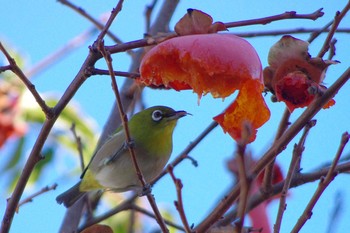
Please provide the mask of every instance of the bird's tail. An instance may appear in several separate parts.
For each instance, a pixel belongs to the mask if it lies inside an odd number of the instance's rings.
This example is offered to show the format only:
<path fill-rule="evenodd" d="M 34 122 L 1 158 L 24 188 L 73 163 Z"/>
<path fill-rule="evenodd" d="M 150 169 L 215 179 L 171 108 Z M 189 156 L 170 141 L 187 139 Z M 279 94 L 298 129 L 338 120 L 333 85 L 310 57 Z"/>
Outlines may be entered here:
<path fill-rule="evenodd" d="M 56 201 L 60 204 L 62 204 L 63 203 L 66 208 L 67 206 L 67 208 L 71 206 L 79 199 L 85 194 L 85 192 L 81 192 L 79 188 L 80 184 L 80 182 L 78 182 L 78 183 L 69 189 L 58 196 L 57 195 Z"/>

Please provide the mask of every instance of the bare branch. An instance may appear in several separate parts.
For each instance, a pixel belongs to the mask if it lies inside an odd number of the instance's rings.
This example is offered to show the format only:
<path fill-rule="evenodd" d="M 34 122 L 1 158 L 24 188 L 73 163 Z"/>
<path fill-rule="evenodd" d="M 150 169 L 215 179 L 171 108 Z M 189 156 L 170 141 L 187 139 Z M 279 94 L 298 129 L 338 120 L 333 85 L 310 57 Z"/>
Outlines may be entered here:
<path fill-rule="evenodd" d="M 130 209 L 134 210 L 143 214 L 154 219 L 157 217 L 149 211 L 134 204 L 133 203 L 130 207 Z M 185 229 L 181 226 L 175 223 L 165 219 L 166 220 L 164 220 L 167 225 L 175 228 L 181 231 L 185 231 Z"/>
<path fill-rule="evenodd" d="M 334 20 L 332 26 L 322 47 L 320 51 L 317 56 L 318 57 L 322 58 L 329 49 L 330 47 L 330 43 L 337 29 L 339 24 L 343 18 L 350 9 L 350 2 L 349 0 L 347 4 L 341 12 L 337 12 L 334 18 Z"/>
<path fill-rule="evenodd" d="M 288 19 L 306 19 L 315 20 L 324 15 L 322 8 L 310 14 L 298 14 L 294 11 L 289 11 L 278 15 L 270 16 L 262 18 L 247 20 L 240 21 L 228 23 L 225 23 L 226 28 L 237 27 L 252 25 L 261 24 L 263 25 L 268 24 L 274 21 L 278 21 Z"/>
<path fill-rule="evenodd" d="M 170 166 L 175 167 L 185 159 L 190 159 L 194 165 L 195 166 L 197 166 L 197 161 L 196 161 L 188 155 L 210 132 L 218 126 L 218 123 L 214 121 L 210 123 L 210 124 L 201 134 L 184 149 L 169 165 Z M 168 173 L 166 172 L 168 171 L 164 170 L 163 171 L 153 182 L 155 183 L 161 178 Z"/>
<path fill-rule="evenodd" d="M 330 22 L 325 25 L 325 26 L 318 30 L 313 31 L 310 35 L 309 39 L 307 40 L 310 44 L 311 43 L 320 35 L 324 32 L 328 31 L 329 32 L 328 28 L 333 24 L 333 20 L 330 21 Z"/>
<path fill-rule="evenodd" d="M 304 131 L 302 136 L 300 139 L 298 144 L 294 146 L 293 154 L 292 157 L 286 178 L 285 179 L 283 188 L 281 193 L 279 206 L 277 215 L 274 227 L 274 232 L 276 233 L 280 232 L 281 223 L 282 223 L 283 214 L 286 208 L 286 199 L 287 195 L 294 173 L 299 171 L 298 167 L 300 163 L 302 152 L 304 151 L 306 138 L 310 129 L 315 125 L 316 121 L 311 121 L 305 126 Z"/>
<path fill-rule="evenodd" d="M 125 77 L 133 79 L 140 77 L 140 74 L 135 72 L 129 72 L 117 71 L 113 71 L 114 75 L 117 76 Z M 94 68 L 91 70 L 91 74 L 94 75 L 109 75 L 109 71 L 108 70 L 96 69 L 98 68 Z"/>
<path fill-rule="evenodd" d="M 246 32 L 235 32 L 234 34 L 238 36 L 247 38 L 254 37 L 273 36 L 283 35 L 294 34 L 307 34 L 317 32 L 321 34 L 324 33 L 328 33 L 330 29 L 314 28 L 296 28 L 294 29 L 289 29 L 271 30 Z M 339 28 L 335 31 L 338 33 L 350 33 L 350 28 Z"/>
<path fill-rule="evenodd" d="M 186 233 L 188 233 L 192 232 L 192 231 L 188 223 L 188 221 L 185 212 L 182 197 L 182 191 L 183 185 L 180 179 L 176 178 L 173 172 L 173 167 L 169 165 L 167 168 L 167 170 L 171 177 L 175 185 L 176 189 L 177 197 L 177 201 L 174 201 L 175 206 L 179 213 L 180 217 L 185 229 Z"/>
<path fill-rule="evenodd" d="M 310 14 L 298 14 L 292 11 L 277 15 L 273 16 L 256 19 L 225 23 L 224 24 L 227 28 L 238 27 L 259 24 L 266 24 L 271 22 L 276 21 L 287 19 L 308 19 L 315 20 L 323 15 L 322 9 L 320 9 Z M 106 48 L 111 54 L 126 51 L 133 49 L 157 44 L 165 40 L 177 36 L 175 32 L 165 33 L 161 35 L 153 35 L 152 28 L 149 34 L 154 36 L 147 38 L 129 42 L 122 44 L 118 45 L 108 46 Z M 245 36 L 246 34 L 234 33 L 241 36 Z M 164 30 L 165 32 L 168 30 Z M 271 34 L 266 34 L 269 35 Z"/>
<path fill-rule="evenodd" d="M 77 146 L 78 153 L 80 158 L 81 168 L 83 172 L 85 168 L 85 166 L 83 156 L 83 150 L 82 146 L 81 137 L 77 135 L 76 128 L 76 126 L 74 122 L 71 127 L 71 130 L 75 139 Z"/>
<path fill-rule="evenodd" d="M 31 78 L 39 73 L 43 71 L 59 60 L 61 58 L 67 55 L 71 52 L 76 48 L 77 48 L 87 41 L 91 37 L 96 34 L 97 30 L 94 28 L 92 28 L 85 31 L 73 38 L 60 48 L 55 51 L 44 58 L 29 69 L 24 72 L 27 76 L 29 78 Z"/>
<path fill-rule="evenodd" d="M 251 180 L 249 178 L 250 174 L 248 173 L 246 164 L 245 159 L 245 153 L 247 144 L 251 135 L 251 126 L 246 123 L 243 128 L 242 138 L 237 144 L 237 149 L 236 158 L 238 169 L 238 173 L 240 188 L 239 200 L 238 204 L 237 221 L 235 220 L 236 232 L 244 232 L 244 222 L 246 213 L 248 197 L 251 184 Z"/>
<path fill-rule="evenodd" d="M 106 23 L 102 29 L 100 34 L 97 38 L 97 41 L 99 41 L 103 39 L 108 32 L 111 25 L 115 18 L 122 9 L 122 5 L 124 1 L 123 0 L 119 0 L 116 7 L 112 10 L 111 14 Z"/>
<path fill-rule="evenodd" d="M 130 209 L 131 204 L 134 202 L 137 197 L 136 195 L 121 203 L 110 211 L 106 212 L 106 213 L 92 219 L 88 219 L 90 220 L 88 221 L 81 226 L 79 227 L 78 232 L 80 232 L 87 228 L 104 220 L 116 214 L 126 210 Z"/>
<path fill-rule="evenodd" d="M 301 173 L 293 177 L 290 186 L 292 188 L 298 187 L 307 183 L 310 183 L 320 179 L 324 176 L 329 172 L 329 167 L 326 167 L 322 169 L 317 169 L 313 172 L 301 174 Z M 262 203 L 266 201 L 272 197 L 282 192 L 282 190 L 285 184 L 285 180 L 279 183 L 272 186 L 272 191 L 267 194 L 260 192 L 258 192 L 250 198 L 248 206 L 249 206 L 248 211 L 253 209 Z M 226 225 L 231 222 L 233 218 L 237 215 L 237 209 L 234 209 L 221 220 L 219 221 L 217 225 Z M 337 165 L 336 169 L 334 169 L 340 173 L 346 173 L 350 171 L 350 162 Z"/>
<path fill-rule="evenodd" d="M 332 164 L 327 173 L 326 177 L 321 177 L 318 187 L 304 211 L 294 227 L 291 232 L 295 233 L 299 232 L 308 219 L 310 219 L 312 214 L 312 210 L 316 204 L 320 197 L 324 191 L 333 180 L 334 178 L 337 174 L 336 167 L 346 144 L 348 143 L 350 135 L 346 132 L 342 136 L 340 145 Z"/>
<path fill-rule="evenodd" d="M 158 1 L 159 0 L 152 0 L 154 1 L 150 4 L 146 6 L 145 14 L 146 24 L 146 31 L 147 33 L 150 29 L 151 23 L 151 16 L 153 12 L 153 10 Z"/>
<path fill-rule="evenodd" d="M 16 212 L 18 213 L 20 207 L 25 204 L 33 201 L 34 198 L 43 194 L 52 190 L 55 190 L 57 186 L 57 184 L 54 184 L 50 186 L 47 186 L 29 196 L 20 202 L 19 201 L 18 207 Z"/>
<path fill-rule="evenodd" d="M 333 38 L 330 43 L 330 45 L 329 54 L 327 59 L 330 60 L 334 59 L 333 58 L 336 54 L 336 49 L 335 44 L 337 43 L 337 39 Z"/>
<path fill-rule="evenodd" d="M 264 172 L 264 178 L 262 186 L 262 191 L 267 193 L 268 192 L 269 192 L 272 186 L 274 164 L 275 164 L 275 160 L 273 160 L 266 168 Z M 290 124 L 289 119 L 291 114 L 287 107 L 285 109 L 282 118 L 278 127 L 278 128 L 274 141 L 276 142 L 283 134 L 286 130 Z"/>
<path fill-rule="evenodd" d="M 8 66 L 0 66 L 0 73 L 4 72 L 5 71 L 11 70 L 11 65 L 6 65 Z"/>
<path fill-rule="evenodd" d="M 87 19 L 97 28 L 100 30 L 103 30 L 104 26 L 103 24 L 93 17 L 82 8 L 77 6 L 68 0 L 59 0 L 57 1 L 64 5 L 65 5 L 73 10 Z M 115 42 L 119 44 L 120 44 L 124 43 L 116 36 L 110 31 L 108 30 L 106 34 Z"/>
<path fill-rule="evenodd" d="M 18 76 L 32 94 L 46 116 L 47 118 L 51 118 L 53 114 L 52 109 L 47 106 L 45 102 L 35 88 L 35 87 L 25 75 L 22 71 L 17 65 L 15 60 L 10 55 L 0 41 L 0 49 L 3 53 L 8 61 L 10 65 L 10 70 Z"/>

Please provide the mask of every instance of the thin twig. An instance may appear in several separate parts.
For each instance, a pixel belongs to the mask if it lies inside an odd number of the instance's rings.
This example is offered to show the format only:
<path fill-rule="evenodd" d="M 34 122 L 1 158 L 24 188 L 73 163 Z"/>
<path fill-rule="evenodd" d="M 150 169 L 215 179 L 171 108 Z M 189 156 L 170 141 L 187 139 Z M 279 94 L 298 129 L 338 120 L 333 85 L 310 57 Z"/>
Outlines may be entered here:
<path fill-rule="evenodd" d="M 146 27 L 146 31 L 147 33 L 150 29 L 151 23 L 151 18 L 153 11 L 154 8 L 158 1 L 159 0 L 152 0 L 154 1 L 150 4 L 146 6 L 145 15 Z"/>
<path fill-rule="evenodd" d="M 234 32 L 235 35 L 242 37 L 248 38 L 253 37 L 274 36 L 284 35 L 293 34 L 307 34 L 315 32 L 321 33 L 328 33 L 329 29 L 324 30 L 321 28 L 297 28 L 293 29 L 287 29 L 271 30 L 261 31 L 241 32 Z M 335 33 L 350 33 L 350 28 L 338 28 Z"/>
<path fill-rule="evenodd" d="M 237 219 L 238 219 L 235 223 L 235 228 L 236 226 L 235 232 L 242 233 L 244 232 L 244 221 L 245 219 L 247 206 L 248 196 L 251 184 L 251 179 L 250 181 L 245 160 L 245 155 L 246 147 L 248 140 L 251 136 L 251 131 L 250 126 L 245 125 L 242 139 L 237 143 L 237 151 L 236 158 L 238 169 L 238 173 L 240 189 L 238 206 Z"/>
<path fill-rule="evenodd" d="M 265 24 L 285 19 L 308 19 L 315 20 L 323 15 L 322 8 L 310 14 L 298 14 L 295 12 L 286 12 L 278 15 L 267 17 L 249 20 L 245 20 L 241 21 L 224 23 L 224 25 L 228 28 L 246 26 L 260 24 Z M 106 50 L 112 54 L 120 52 L 128 51 L 128 50 L 157 44 L 169 38 L 175 37 L 177 36 L 175 32 L 168 33 L 164 33 L 161 35 L 155 35 L 149 38 L 142 39 L 111 46 L 106 46 Z M 150 36 L 154 34 L 153 32 L 150 32 Z"/>
<path fill-rule="evenodd" d="M 111 14 L 103 28 L 102 28 L 100 33 L 96 41 L 102 41 L 105 36 L 108 32 L 111 25 L 115 18 L 122 9 L 122 5 L 124 1 L 123 0 L 119 0 L 116 6 L 112 11 Z"/>
<path fill-rule="evenodd" d="M 262 187 L 261 191 L 266 193 L 269 192 L 272 186 L 272 182 L 274 174 L 273 171 L 275 164 L 275 160 L 274 160 L 265 168 L 264 173 L 264 175 Z M 286 130 L 290 124 L 289 119 L 291 114 L 287 107 L 285 109 L 279 125 L 278 128 L 274 141 L 275 142 L 281 137 Z"/>
<path fill-rule="evenodd" d="M 17 64 L 14 58 L 12 58 L 0 41 L 0 50 L 2 51 L 9 63 L 11 68 L 10 68 L 12 72 L 16 74 L 21 80 L 32 94 L 36 101 L 39 105 L 47 118 L 51 118 L 53 113 L 51 108 L 47 106 L 45 102 L 35 88 L 35 87 L 25 75 Z"/>
<path fill-rule="evenodd" d="M 75 139 L 77 146 L 77 148 L 80 160 L 80 163 L 82 171 L 84 171 L 85 167 L 83 154 L 83 150 L 82 146 L 81 137 L 77 135 L 76 128 L 76 126 L 74 122 L 71 127 L 71 130 Z"/>
<path fill-rule="evenodd" d="M 20 207 L 27 203 L 32 202 L 34 198 L 43 194 L 52 190 L 55 190 L 57 186 L 56 182 L 55 184 L 51 185 L 52 186 L 47 186 L 29 196 L 20 202 L 19 201 L 18 207 L 16 212 L 18 213 Z"/>
<path fill-rule="evenodd" d="M 0 73 L 4 72 L 5 71 L 11 70 L 11 65 L 7 65 L 5 66 L 0 66 Z"/>
<path fill-rule="evenodd" d="M 123 211 L 130 210 L 134 210 L 154 219 L 156 219 L 156 217 L 153 213 L 134 204 L 134 202 L 137 197 L 137 195 L 135 195 L 124 201 L 116 207 L 99 216 L 89 220 L 89 221 L 85 222 L 80 228 L 79 226 L 78 232 L 79 232 L 93 225 L 101 222 Z M 179 230 L 184 231 L 184 228 L 179 225 L 168 220 L 164 220 L 167 225 L 175 228 Z"/>
<path fill-rule="evenodd" d="M 134 209 L 130 209 L 129 214 L 129 218 L 127 225 L 128 225 L 127 228 L 127 233 L 134 233 L 135 231 L 136 225 L 135 227 L 136 223 L 136 211 Z"/>
<path fill-rule="evenodd" d="M 63 57 L 66 56 L 76 48 L 83 45 L 86 41 L 96 34 L 97 31 L 94 27 L 85 31 L 73 38 L 61 47 L 52 53 L 45 57 L 40 61 L 34 65 L 29 69 L 24 71 L 28 78 L 31 78 L 49 67 Z"/>
<path fill-rule="evenodd" d="M 322 58 L 329 49 L 330 47 L 330 43 L 337 29 L 339 24 L 343 18 L 350 9 L 350 2 L 349 0 L 347 4 L 341 12 L 337 12 L 334 18 L 334 20 L 331 28 L 328 34 L 320 51 L 317 56 L 318 57 Z"/>
<path fill-rule="evenodd" d="M 326 167 L 321 169 L 316 169 L 312 172 L 301 174 L 303 173 L 299 173 L 298 175 L 293 177 L 290 185 L 290 189 L 298 187 L 308 183 L 314 182 L 324 176 L 329 172 L 330 167 Z M 283 188 L 285 184 L 285 180 L 272 186 L 272 191 L 267 195 L 261 192 L 256 193 L 250 198 L 248 206 L 248 211 L 253 209 L 262 203 L 268 200 L 272 197 L 281 193 Z M 230 223 L 234 218 L 237 214 L 237 209 L 233 209 L 229 214 L 225 215 L 225 217 L 216 224 L 220 226 L 224 226 Z M 350 162 L 337 165 L 335 170 L 341 173 L 346 173 L 350 171 Z"/>
<path fill-rule="evenodd" d="M 134 72 L 129 72 L 117 71 L 113 71 L 115 76 L 127 77 L 128 78 L 135 79 L 141 76 L 139 75 L 141 74 Z M 109 71 L 107 70 L 105 70 L 94 68 L 92 69 L 91 70 L 91 74 L 94 75 L 109 75 Z"/>
<path fill-rule="evenodd" d="M 191 233 L 192 231 L 188 223 L 188 221 L 185 212 L 182 197 L 182 191 L 183 185 L 180 179 L 176 178 L 173 172 L 173 167 L 169 165 L 167 168 L 168 173 L 169 173 L 175 185 L 176 189 L 177 197 L 177 201 L 174 201 L 175 206 L 179 213 L 180 217 L 181 220 L 184 226 L 185 230 L 186 233 Z"/>
<path fill-rule="evenodd" d="M 289 11 L 278 15 L 270 16 L 262 18 L 247 20 L 239 21 L 235 22 L 225 23 L 226 28 L 237 27 L 260 24 L 265 25 L 270 23 L 274 21 L 278 21 L 288 19 L 306 19 L 315 20 L 324 15 L 322 8 L 310 14 L 298 14 L 294 11 Z"/>
<path fill-rule="evenodd" d="M 145 180 L 141 170 L 138 164 L 136 159 L 136 155 L 134 149 L 131 145 L 132 144 L 132 140 L 129 129 L 127 116 L 123 108 L 119 91 L 118 87 L 114 73 L 113 68 L 111 55 L 104 48 L 103 41 L 100 41 L 98 48 L 101 53 L 105 59 L 108 67 L 110 76 L 112 81 L 112 87 L 115 95 L 118 108 L 122 122 L 126 139 L 126 144 L 129 145 L 128 147 L 133 163 L 137 176 L 139 179 L 144 188 L 147 184 Z"/>
<path fill-rule="evenodd" d="M 81 85 L 84 83 L 87 78 L 85 71 L 85 68 L 97 61 L 98 57 L 94 52 L 90 51 L 90 53 L 75 78 L 70 84 L 65 92 L 56 105 L 52 110 L 52 116 L 44 121 L 39 134 L 34 144 L 26 162 L 22 170 L 22 172 L 17 182 L 14 190 L 11 196 L 8 200 L 6 209 L 2 220 L 1 231 L 3 233 L 9 232 L 15 212 L 19 202 L 21 195 L 22 195 L 29 178 L 35 166 L 42 158 L 41 151 L 46 140 L 52 128 L 58 117 L 62 111 L 66 106 L 72 98 Z"/>
<path fill-rule="evenodd" d="M 307 206 L 294 227 L 291 232 L 295 233 L 299 232 L 302 227 L 303 227 L 307 220 L 311 218 L 312 212 L 313 209 L 319 199 L 324 191 L 333 180 L 337 174 L 336 167 L 346 144 L 348 143 L 350 135 L 347 132 L 342 135 L 341 140 L 341 144 L 340 142 L 339 148 L 335 156 L 332 164 L 327 173 L 326 177 L 321 177 L 318 187 Z"/>
<path fill-rule="evenodd" d="M 106 213 L 92 219 L 86 222 L 76 230 L 78 231 L 76 232 L 80 232 L 87 228 L 104 220 L 123 211 L 130 209 L 130 207 L 137 197 L 137 195 L 136 195 L 132 197 L 134 198 L 130 198 L 121 203 L 110 211 L 106 212 Z"/>
<path fill-rule="evenodd" d="M 332 25 L 334 20 L 332 20 L 323 27 L 318 30 L 312 31 L 314 32 L 310 33 L 310 36 L 308 40 L 307 39 L 308 43 L 312 43 L 315 39 L 323 33 L 327 31 L 329 32 L 329 29 L 328 28 Z"/>
<path fill-rule="evenodd" d="M 304 151 L 306 138 L 310 129 L 315 125 L 316 121 L 314 120 L 312 121 L 311 121 L 305 126 L 303 134 L 300 139 L 298 144 L 295 145 L 294 148 L 292 157 L 286 178 L 285 177 L 285 181 L 281 194 L 280 199 L 279 206 L 276 219 L 274 226 L 274 232 L 276 233 L 280 232 L 281 225 L 284 212 L 286 208 L 286 199 L 287 195 L 294 173 L 299 171 L 297 167 L 301 158 L 302 152 Z"/>
<path fill-rule="evenodd" d="M 57 1 L 64 5 L 65 5 L 70 8 L 76 12 L 81 15 L 92 23 L 97 29 L 102 30 L 103 30 L 104 26 L 103 24 L 93 17 L 82 8 L 77 6 L 71 2 L 67 0 L 59 0 Z M 124 43 L 116 36 L 110 31 L 108 29 L 107 34 L 114 42 L 120 44 Z"/>
<path fill-rule="evenodd" d="M 149 211 L 134 204 L 131 204 L 130 209 L 132 209 L 145 215 L 154 219 L 157 217 L 152 213 Z M 181 226 L 171 221 L 164 219 L 166 220 L 164 220 L 167 225 L 175 228 L 178 230 L 183 231 L 185 231 L 185 229 Z"/>
<path fill-rule="evenodd" d="M 104 48 L 103 41 L 99 40 L 98 43 L 98 49 L 102 54 L 106 61 L 110 75 L 112 80 L 112 84 L 113 90 L 115 94 L 118 108 L 123 125 L 127 145 L 131 145 L 132 141 L 128 125 L 128 121 L 126 113 L 124 111 L 122 104 L 121 99 L 118 88 L 113 69 L 112 60 L 111 55 Z M 156 216 L 156 219 L 159 225 L 163 232 L 168 232 L 168 230 L 161 215 L 153 196 L 151 193 L 147 193 L 147 198 Z M 146 189 L 147 185 L 148 185 L 137 162 L 135 152 L 133 146 L 128 146 L 129 151 L 134 167 L 137 176 L 139 180 L 142 185 L 143 189 Z"/>
<path fill-rule="evenodd" d="M 191 160 L 193 165 L 196 166 L 198 165 L 197 160 L 196 162 L 193 158 L 189 157 L 189 153 L 207 136 L 210 132 L 218 126 L 218 123 L 214 121 L 212 121 L 209 125 L 201 134 L 197 136 L 197 138 L 190 143 L 171 163 L 169 163 L 170 166 L 175 167 L 185 159 L 189 159 Z M 167 174 L 167 170 L 163 170 L 163 172 L 153 181 L 154 183 L 156 182 L 165 175 Z"/>
<path fill-rule="evenodd" d="M 333 38 L 330 43 L 330 47 L 328 57 L 327 59 L 330 60 L 334 59 L 333 58 L 336 54 L 336 49 L 335 44 L 337 43 L 337 39 Z"/>

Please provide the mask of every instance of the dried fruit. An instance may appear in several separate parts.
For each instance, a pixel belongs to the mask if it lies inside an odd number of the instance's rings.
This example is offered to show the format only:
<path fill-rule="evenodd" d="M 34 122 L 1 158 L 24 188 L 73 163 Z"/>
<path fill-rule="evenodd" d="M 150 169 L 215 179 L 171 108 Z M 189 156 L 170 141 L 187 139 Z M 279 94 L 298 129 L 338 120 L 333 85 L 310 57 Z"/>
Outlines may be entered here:
<path fill-rule="evenodd" d="M 322 84 L 324 77 L 325 70 L 329 65 L 337 63 L 336 61 L 323 60 L 320 58 L 311 58 L 308 52 L 308 42 L 303 41 L 290 36 L 283 36 L 277 43 L 272 46 L 269 52 L 268 59 L 269 66 L 264 69 L 264 82 L 267 89 L 276 96 L 277 100 L 285 102 L 290 112 L 291 112 L 296 108 L 308 106 L 315 98 L 316 94 L 321 93 L 326 89 Z M 334 100 L 331 100 L 325 107 L 329 107 L 334 104 Z"/>

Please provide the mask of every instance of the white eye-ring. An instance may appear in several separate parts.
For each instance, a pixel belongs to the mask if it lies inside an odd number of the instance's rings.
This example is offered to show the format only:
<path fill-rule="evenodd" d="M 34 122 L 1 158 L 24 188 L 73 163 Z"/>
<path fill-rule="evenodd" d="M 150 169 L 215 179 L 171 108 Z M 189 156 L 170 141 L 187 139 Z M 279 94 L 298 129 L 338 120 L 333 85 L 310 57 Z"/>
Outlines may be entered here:
<path fill-rule="evenodd" d="M 163 118 L 163 114 L 162 111 L 158 110 L 156 110 L 152 112 L 152 118 L 153 120 L 158 122 L 159 121 Z"/>

